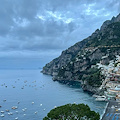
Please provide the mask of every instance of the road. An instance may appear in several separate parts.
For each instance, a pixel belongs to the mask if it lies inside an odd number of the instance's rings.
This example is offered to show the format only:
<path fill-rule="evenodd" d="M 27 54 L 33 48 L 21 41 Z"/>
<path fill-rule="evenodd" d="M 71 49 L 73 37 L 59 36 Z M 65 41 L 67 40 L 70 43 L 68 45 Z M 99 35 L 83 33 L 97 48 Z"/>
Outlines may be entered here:
<path fill-rule="evenodd" d="M 106 111 L 101 120 L 120 120 L 120 102 L 114 101 L 109 101 L 108 105 L 106 109 Z"/>

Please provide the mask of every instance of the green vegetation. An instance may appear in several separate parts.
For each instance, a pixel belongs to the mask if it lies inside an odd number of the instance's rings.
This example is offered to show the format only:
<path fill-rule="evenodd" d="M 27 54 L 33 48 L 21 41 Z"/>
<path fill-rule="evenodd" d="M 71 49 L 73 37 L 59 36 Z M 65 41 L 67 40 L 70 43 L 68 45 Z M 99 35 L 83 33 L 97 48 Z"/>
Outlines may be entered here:
<path fill-rule="evenodd" d="M 114 67 L 118 67 L 117 66 L 120 62 L 118 62 L 114 64 Z"/>
<path fill-rule="evenodd" d="M 80 58 L 78 63 L 79 69 L 77 71 L 73 71 L 76 69 L 74 63 L 75 65 L 75 61 L 69 62 L 64 68 L 60 69 L 59 68 L 58 75 L 60 77 L 65 79 L 69 76 L 65 75 L 66 70 L 67 71 L 70 71 L 72 73 L 72 77 L 73 81 L 75 79 L 74 76 L 78 76 L 77 79 L 78 80 L 86 81 L 88 84 L 89 85 L 95 87 L 99 87 L 102 83 L 102 79 L 104 79 L 104 77 L 101 73 L 101 70 L 95 67 L 96 68 L 91 68 L 92 65 L 97 65 L 95 64 L 99 62 L 99 60 L 95 59 L 90 62 L 90 59 L 88 58 L 86 58 L 86 60 L 81 59 Z M 86 69 L 82 71 L 79 70 L 83 67 L 86 67 Z M 82 64 L 85 60 L 86 64 L 83 64 L 82 66 Z M 108 56 L 111 58 L 114 56 Z"/>
<path fill-rule="evenodd" d="M 59 69 L 58 76 L 61 77 L 65 78 L 65 74 L 66 68 L 61 68 L 63 69 Z"/>
<path fill-rule="evenodd" d="M 91 111 L 88 105 L 80 104 L 66 104 L 68 105 L 64 105 L 51 110 L 43 120 L 86 120 L 84 119 L 89 120 L 87 119 L 92 120 L 99 120 L 100 118 L 100 117 L 99 113 L 97 113 L 93 111 Z"/>
<path fill-rule="evenodd" d="M 94 38 L 93 38 L 89 41 L 88 42 L 86 45 L 86 47 L 91 47 L 106 46 L 111 46 L 112 44 L 112 46 L 116 45 L 120 45 L 120 22 L 115 22 L 117 23 L 113 23 L 107 26 L 103 32 L 98 33 L 98 35 Z"/>
<path fill-rule="evenodd" d="M 104 77 L 105 76 L 101 75 L 101 73 L 100 69 L 96 68 L 90 68 L 89 71 L 88 69 L 84 75 L 83 74 L 82 81 L 87 81 L 88 84 L 94 87 L 97 86 L 97 87 L 101 85 L 102 84 L 102 80 Z"/>
<path fill-rule="evenodd" d="M 115 63 L 114 66 L 114 67 L 118 67 L 117 66 L 118 63 Z"/>
<path fill-rule="evenodd" d="M 89 67 L 91 67 L 91 65 L 95 65 L 101 60 L 95 59 L 90 62 L 89 63 Z"/>
<path fill-rule="evenodd" d="M 115 22 L 117 23 L 113 23 L 108 26 L 109 28 L 113 29 L 113 34 L 119 36 L 120 38 L 120 22 Z"/>
<path fill-rule="evenodd" d="M 67 66 L 69 69 L 69 71 L 73 71 L 74 70 L 74 66 L 73 61 L 71 64 L 70 61 L 67 65 Z"/>

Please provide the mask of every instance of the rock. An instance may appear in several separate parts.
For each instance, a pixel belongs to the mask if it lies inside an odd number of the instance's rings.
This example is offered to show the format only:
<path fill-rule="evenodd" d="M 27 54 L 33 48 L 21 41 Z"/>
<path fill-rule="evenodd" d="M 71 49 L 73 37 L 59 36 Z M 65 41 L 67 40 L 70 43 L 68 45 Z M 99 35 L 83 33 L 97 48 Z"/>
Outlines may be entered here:
<path fill-rule="evenodd" d="M 94 93 L 92 94 L 98 93 L 99 89 L 98 87 L 91 87 L 93 86 L 83 84 L 82 86 L 81 86 L 83 90 L 89 92 Z"/>

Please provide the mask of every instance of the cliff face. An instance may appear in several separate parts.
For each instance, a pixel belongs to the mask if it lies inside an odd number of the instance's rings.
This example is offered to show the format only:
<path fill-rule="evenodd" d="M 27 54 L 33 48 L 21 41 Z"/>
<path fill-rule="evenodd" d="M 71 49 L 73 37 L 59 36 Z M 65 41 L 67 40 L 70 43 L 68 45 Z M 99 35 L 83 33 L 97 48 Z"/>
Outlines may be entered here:
<path fill-rule="evenodd" d="M 60 56 L 49 63 L 47 64 L 46 65 L 43 69 L 42 71 L 44 74 L 53 75 L 54 75 L 54 72 L 60 68 L 61 68 L 70 62 L 82 48 L 83 48 L 87 41 L 87 39 L 82 41 L 78 43 L 77 43 L 73 46 L 72 46 L 66 50 L 62 52 L 61 56 Z"/>
<path fill-rule="evenodd" d="M 51 63 L 46 64 L 42 71 L 45 74 L 51 75 L 53 76 L 53 80 L 74 80 L 81 81 L 83 89 L 86 90 L 93 92 L 98 91 L 98 89 L 102 83 L 104 77 L 102 76 L 100 71 L 95 65 L 99 62 L 103 64 L 109 64 L 109 61 L 115 59 L 115 55 L 119 55 L 120 53 L 120 28 L 120 15 L 116 16 L 118 17 L 114 17 L 110 20 L 104 22 L 100 30 L 98 29 L 90 36 L 82 41 L 79 42 L 74 45 L 66 50 L 62 52 L 62 54 L 57 58 L 50 62 Z"/>

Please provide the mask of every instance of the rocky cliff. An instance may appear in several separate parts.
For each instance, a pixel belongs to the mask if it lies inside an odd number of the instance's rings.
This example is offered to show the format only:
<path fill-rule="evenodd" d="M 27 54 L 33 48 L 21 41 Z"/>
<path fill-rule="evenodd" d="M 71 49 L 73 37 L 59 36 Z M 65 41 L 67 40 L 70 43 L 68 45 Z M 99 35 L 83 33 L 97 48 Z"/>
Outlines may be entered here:
<path fill-rule="evenodd" d="M 73 81 L 74 80 L 81 81 L 83 89 L 94 93 L 99 92 L 99 88 L 102 83 L 103 79 L 104 81 L 104 77 L 101 73 L 101 70 L 97 68 L 96 64 L 98 63 L 105 64 L 109 64 L 109 61 L 115 59 L 115 56 L 120 54 L 120 15 L 116 16 L 118 17 L 114 17 L 110 20 L 105 21 L 101 27 L 100 30 L 98 29 L 90 36 L 87 38 L 77 43 L 66 50 L 62 52 L 62 54 L 57 58 L 50 62 L 51 63 L 46 64 L 42 71 L 45 74 L 51 75 L 53 76 L 53 80 L 69 80 Z"/>

